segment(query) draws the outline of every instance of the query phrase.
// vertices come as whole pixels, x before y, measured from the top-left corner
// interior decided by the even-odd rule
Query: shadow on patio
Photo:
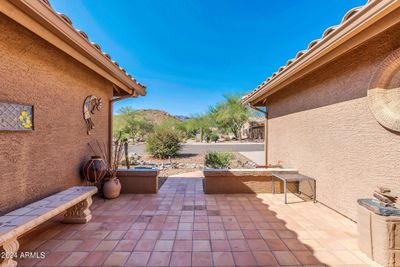
[[[56,218],[22,238],[20,251],[46,252],[46,258],[40,259],[19,260],[19,266],[164,266],[271,266],[290,266],[294,265],[325,266],[369,266],[375,264],[358,250],[356,239],[356,224],[322,205],[305,202],[284,205],[282,195],[261,194],[207,195],[203,193],[201,178],[175,178],[168,179],[157,195],[123,195],[118,199],[111,201],[95,199],[92,210],[93,218],[90,223],[81,225],[66,225],[59,222],[62,218]],[[289,195],[290,202],[296,200],[295,195]]]

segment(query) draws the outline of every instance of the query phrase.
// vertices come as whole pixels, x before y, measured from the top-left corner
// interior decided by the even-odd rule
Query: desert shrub
[[[205,156],[205,166],[209,168],[220,169],[224,169],[229,168],[231,161],[233,158],[233,154],[230,152],[219,152],[215,151],[213,152],[208,152]]]
[[[178,154],[182,147],[182,140],[183,142],[182,134],[178,131],[174,129],[170,128],[166,128],[162,127],[163,128],[156,128],[154,132],[149,135],[146,141],[145,146],[146,151],[155,157],[160,158],[164,158],[173,157]]]
[[[211,142],[217,142],[219,139],[219,135],[214,133],[213,132],[210,136]]]

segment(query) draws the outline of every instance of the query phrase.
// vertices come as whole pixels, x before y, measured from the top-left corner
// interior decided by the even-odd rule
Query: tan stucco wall
[[[284,167],[297,168],[300,172],[313,177],[317,178],[317,199],[328,206],[349,217],[356,220],[356,199],[363,197],[370,197],[376,186],[387,186],[400,196],[400,134],[388,131],[377,122],[368,108],[366,96],[370,79],[380,62],[392,51],[400,47],[400,24],[388,31],[298,81],[268,98],[269,111],[268,132],[268,157],[269,163],[275,163],[281,159]]]
[[[87,143],[96,138],[107,142],[108,132],[108,119],[109,105],[108,100],[112,94],[112,85],[104,79],[75,61],[70,57],[6,17],[0,13],[0,101],[20,102],[34,105],[34,124],[35,130],[31,132],[0,132],[0,214],[73,185],[80,184],[80,166],[83,160],[91,155]],[[103,98],[103,109],[92,117],[96,127],[91,136],[86,135],[86,127],[82,114],[83,101],[87,95],[95,95]]]

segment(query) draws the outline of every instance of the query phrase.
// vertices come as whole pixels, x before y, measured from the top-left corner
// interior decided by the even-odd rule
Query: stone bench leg
[[[92,216],[90,211],[90,207],[92,203],[92,199],[93,198],[89,197],[88,198],[72,207],[67,210],[64,216],[63,224],[64,223],[79,224],[83,224],[88,222],[91,220]]]
[[[0,255],[3,256],[0,258],[1,264],[0,262],[0,267],[13,267],[17,266],[17,262],[13,259],[18,256],[17,255],[19,247],[19,243],[16,238],[6,242],[1,245],[3,251],[1,252],[0,253],[5,253]]]

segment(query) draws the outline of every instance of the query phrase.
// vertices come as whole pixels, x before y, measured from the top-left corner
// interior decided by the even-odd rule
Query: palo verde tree
[[[240,96],[232,95],[224,95],[224,100],[215,106],[210,108],[210,114],[219,129],[225,132],[228,132],[233,134],[237,140],[241,140],[241,135],[240,131],[245,122],[249,120],[249,118],[252,114],[252,111],[247,107],[242,105]]]
[[[140,139],[144,139],[149,133],[153,132],[154,123],[148,120],[142,111],[133,110],[131,107],[124,107],[119,110],[117,115],[114,116],[114,132],[122,132],[126,136],[135,140]]]

